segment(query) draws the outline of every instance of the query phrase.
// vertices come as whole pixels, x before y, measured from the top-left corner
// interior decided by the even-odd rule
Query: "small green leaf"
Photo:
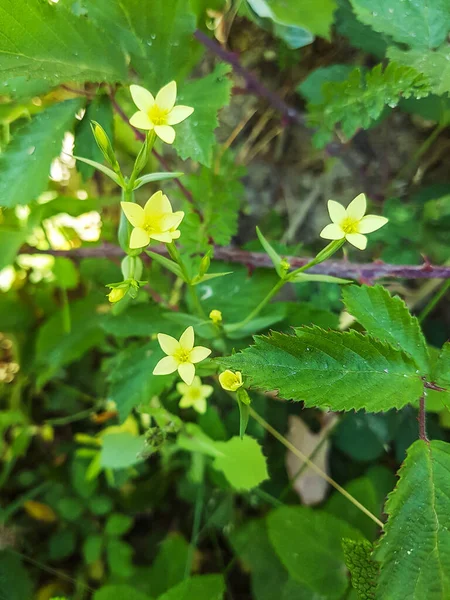
[[[73,155],[73,158],[95,168],[107,176],[115,182],[118,186],[122,186],[120,179],[116,173],[109,168],[102,164],[88,158]]]
[[[148,576],[148,588],[156,598],[185,579],[184,574],[189,552],[189,545],[181,535],[176,533],[170,533],[160,546],[156,558],[152,564]]]
[[[225,589],[224,581],[222,575],[211,574],[209,575],[202,575],[194,576],[185,580],[169,590],[158,598],[158,600],[223,600]]]
[[[439,386],[445,388],[450,393],[450,341],[447,341],[442,348],[438,358],[433,367],[431,375],[431,380]]]
[[[196,276],[192,281],[192,285],[197,285],[200,283],[211,280],[216,278],[225,276],[234,273],[230,271],[231,272],[213,273],[207,273],[202,276]]]
[[[140,455],[144,448],[144,444],[145,440],[144,436],[134,436],[130,433],[125,431],[123,432],[111,433],[103,436],[103,441],[100,458],[100,464],[102,468],[117,469],[123,469],[131,466],[143,460]]]
[[[275,250],[270,244],[264,236],[258,227],[256,227],[256,232],[260,242],[266,252],[270,258],[278,275],[282,278],[285,272],[281,267],[282,258],[278,254]]]
[[[368,333],[396,347],[400,348],[407,353],[415,360],[422,375],[429,373],[429,356],[427,346],[417,318],[411,315],[403,300],[396,296],[392,297],[384,287],[379,285],[373,286],[359,286],[353,285],[343,289],[343,299],[347,309],[364,327]]]
[[[242,440],[238,437],[234,437],[226,442],[215,442],[214,444],[220,455],[215,458],[213,464],[214,468],[222,471],[229,483],[237,490],[249,490],[257,486],[263,481],[268,479],[266,460],[262,452],[262,448],[257,441],[250,437],[244,436]]]
[[[375,588],[380,566],[371,559],[372,548],[372,544],[366,541],[357,541],[344,538],[342,541],[345,563],[351,574],[352,587],[357,591],[359,600],[373,600],[375,597]]]
[[[178,264],[171,260],[154,252],[147,250],[146,253],[148,256],[167,269],[173,273],[178,277],[187,283],[189,283],[185,278]]]
[[[123,514],[115,513],[110,515],[106,523],[105,528],[105,534],[111,536],[121,536],[125,534],[130,529],[133,524],[133,520],[130,516]]]
[[[37,198],[47,187],[50,168],[52,161],[61,151],[63,137],[65,132],[71,128],[75,120],[76,113],[82,105],[82,101],[78,99],[63,102],[53,105],[37,115],[28,123],[19,129],[10,143],[0,155],[0,171],[2,175],[0,182],[0,205],[8,207],[13,207],[19,204],[24,205],[28,204]]]
[[[346,537],[356,540],[361,540],[362,536],[358,531],[339,519],[322,511],[300,506],[291,507],[285,506],[272,511],[267,517],[269,537],[277,554],[293,579],[308,586],[315,592],[322,595],[330,600],[337,600],[341,598],[348,585],[344,562],[344,555],[341,544],[342,537]]]
[[[378,547],[375,551],[374,558],[380,562],[380,574],[376,595],[376,600],[389,600],[393,598],[408,598],[408,600],[440,600],[449,597],[450,591],[450,545],[449,540],[450,518],[450,444],[440,441],[426,442],[418,439],[408,450],[406,458],[400,470],[400,478],[396,488],[389,497],[384,511],[390,516]]]
[[[84,541],[82,550],[85,562],[89,565],[95,562],[100,559],[103,547],[103,539],[101,535],[97,534],[93,534],[88,536]]]
[[[184,174],[181,172],[157,172],[155,173],[151,173],[138,177],[135,182],[133,188],[135,190],[139,188],[148,183],[160,181],[164,181],[181,177]]]
[[[345,284],[352,283],[352,280],[345,279],[336,277],[330,275],[326,275],[307,273],[297,273],[294,277],[289,279],[292,283],[311,282],[333,283],[340,284]]]
[[[398,350],[370,336],[352,332],[325,331],[316,327],[296,328],[296,337],[275,332],[268,336],[256,336],[254,346],[232,356],[217,360],[222,367],[241,371],[251,385],[266,391],[277,390],[282,398],[306,402],[307,406],[329,407],[333,410],[366,409],[373,412],[399,408],[410,402],[414,402],[423,394],[423,384],[417,372],[417,367],[410,357]]]
[[[98,590],[94,593],[93,600],[151,600],[151,598],[145,594],[127,585],[108,585]]]

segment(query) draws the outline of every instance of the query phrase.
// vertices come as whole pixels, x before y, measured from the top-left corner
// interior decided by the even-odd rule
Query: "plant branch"
[[[428,443],[429,441],[426,431],[426,416],[425,399],[425,395],[422,395],[419,401],[419,413],[418,417],[419,425],[419,438]]]
[[[379,261],[371,263],[353,263],[346,260],[329,260],[316,265],[310,269],[311,273],[335,276],[342,278],[352,279],[369,283],[379,279],[389,278],[400,279],[431,279],[435,278],[450,279],[450,266],[432,265],[426,261],[423,265],[402,265],[390,264]],[[230,246],[226,247],[214,247],[214,259],[222,261],[243,264],[250,269],[259,268],[273,268],[272,262],[266,254],[258,252],[250,252]],[[119,258],[123,254],[120,247],[110,244],[105,244],[95,247],[84,247],[67,251],[63,250],[48,250],[44,251],[29,247],[24,247],[21,252],[27,252],[47,254],[77,258],[97,257],[102,258]],[[294,257],[285,257],[292,267],[301,267],[309,262],[312,258]],[[161,255],[169,256],[165,246],[156,246],[151,249]]]

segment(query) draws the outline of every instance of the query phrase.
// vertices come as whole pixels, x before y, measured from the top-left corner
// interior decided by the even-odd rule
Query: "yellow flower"
[[[367,242],[366,236],[361,234],[370,233],[379,229],[387,223],[388,219],[384,217],[373,215],[368,215],[364,216],[366,211],[366,199],[365,194],[359,194],[346,208],[336,201],[328,200],[328,209],[332,223],[324,228],[320,234],[322,238],[333,240],[345,239],[357,248],[363,250],[366,248]]]
[[[127,288],[123,287],[121,288],[112,288],[108,295],[108,298],[111,303],[116,303],[120,301],[126,294],[127,292]]]
[[[181,382],[177,384],[177,390],[182,396],[179,405],[182,408],[186,408],[193,407],[198,413],[202,414],[206,412],[207,405],[206,400],[212,393],[214,388],[209,385],[203,385],[200,378],[197,375],[193,380],[191,386]]]
[[[184,212],[178,211],[174,213],[169,199],[160,190],[152,195],[143,208],[138,204],[131,202],[121,202],[122,208],[128,220],[134,228],[131,234],[129,244],[131,249],[147,246],[152,239],[165,243],[170,243],[175,239],[180,238],[180,232],[177,228],[181,222],[184,216]]]
[[[222,322],[222,315],[221,311],[217,310],[218,309],[214,309],[209,313],[209,317],[213,322],[213,323],[217,324],[221,322]]]
[[[158,340],[162,350],[168,355],[157,363],[153,371],[153,375],[161,375],[170,374],[178,370],[180,377],[187,385],[191,385],[194,379],[195,373],[195,368],[194,364],[202,361],[210,355],[211,350],[205,347],[199,346],[194,347],[194,331],[192,326],[189,326],[181,336],[179,341],[171,336],[164,334],[158,334]]]
[[[172,126],[178,124],[186,119],[193,113],[194,108],[180,105],[175,107],[177,92],[177,86],[175,81],[171,81],[158,92],[155,99],[149,91],[142,87],[137,85],[131,85],[130,90],[133,100],[139,110],[130,118],[130,124],[137,128],[147,130],[153,130],[158,137],[168,144],[173,144],[175,137],[175,131]]]
[[[235,391],[239,389],[243,385],[242,374],[238,371],[234,373],[230,370],[225,370],[224,372],[220,373],[219,377],[219,381],[222,388],[229,391]]]

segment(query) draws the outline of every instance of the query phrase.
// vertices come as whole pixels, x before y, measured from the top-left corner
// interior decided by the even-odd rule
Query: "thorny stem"
[[[420,397],[419,403],[419,413],[418,417],[419,425],[419,438],[428,443],[430,442],[427,436],[426,429],[426,415],[425,398],[425,394]]]
[[[250,404],[249,409],[250,414],[263,428],[280,442],[296,456],[302,460],[313,470],[346,498],[373,521],[382,529],[384,528],[384,524],[371,512],[364,506],[346,490],[341,486],[327,474],[323,471],[304,454],[299,450],[255,411],[253,407]]]

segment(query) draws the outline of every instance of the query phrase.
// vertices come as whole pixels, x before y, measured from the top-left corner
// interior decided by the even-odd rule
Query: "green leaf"
[[[1,592],[9,600],[23,600],[26,598],[32,598],[33,594],[33,586],[27,571],[23,565],[19,556],[4,550],[0,552],[0,572]]]
[[[450,596],[450,573],[448,567],[450,560],[450,542],[448,533],[450,526],[450,445],[441,441],[426,442],[418,439],[408,450],[406,458],[400,470],[400,478],[396,488],[389,497],[384,510],[389,516],[384,533],[374,555],[375,559],[381,563],[379,580],[376,595],[377,600],[386,600],[397,597],[412,600],[439,600]]]
[[[73,554],[76,548],[76,535],[74,530],[70,529],[62,529],[53,533],[49,539],[49,556],[50,560],[64,560]]]
[[[83,81],[114,82],[124,80],[126,76],[125,58],[116,43],[84,19],[76,17],[62,5],[55,6],[40,0],[7,0],[0,6],[0,20],[2,24],[2,35],[0,39],[0,72],[4,77],[24,76],[59,83],[67,81]]]
[[[56,278],[58,287],[65,289],[73,289],[77,287],[79,280],[79,274],[77,269],[72,261],[65,257],[61,256],[55,258],[54,264],[52,270]]]
[[[334,276],[318,274],[302,273],[302,272],[296,274],[290,281],[293,283],[302,283],[306,282],[329,283],[344,284],[351,283],[352,280],[340,278]]]
[[[329,39],[330,30],[333,20],[333,14],[337,4],[332,0],[319,0],[316,2],[302,2],[301,7],[295,2],[284,0],[248,0],[250,5],[257,14],[262,17],[270,18],[280,24],[287,26],[303,28],[315,34],[323,37]]]
[[[431,91],[428,78],[420,72],[414,68],[396,64],[392,62],[383,70],[382,64],[377,65],[370,71],[363,74],[358,66],[350,74],[346,80],[340,83],[330,82],[322,85],[323,103],[308,105],[308,122],[311,127],[319,128],[314,138],[317,146],[322,147],[332,139],[335,127],[339,125],[342,134],[348,139],[352,137],[359,128],[368,129],[381,115],[386,106],[395,107],[402,98],[414,97],[418,98],[425,97]]]
[[[160,545],[156,558],[152,564],[148,576],[148,588],[154,596],[158,597],[169,589],[183,581],[189,550],[189,545],[181,535],[176,533],[171,533]]]
[[[105,332],[120,338],[125,337],[149,337],[158,333],[163,332],[170,335],[181,334],[183,330],[179,327],[173,325],[168,317],[173,317],[171,312],[168,316],[160,306],[153,304],[138,304],[127,307],[126,311],[116,315],[110,313],[102,320],[101,325]],[[189,322],[184,328],[194,323]],[[174,312],[174,316],[180,314]]]
[[[0,270],[14,263],[17,255],[21,247],[25,242],[29,232],[25,228],[21,230],[17,230],[1,227],[0,230]]]
[[[214,131],[219,125],[217,115],[218,111],[229,103],[232,85],[231,79],[227,76],[230,70],[229,66],[223,63],[219,63],[212,73],[203,78],[190,81],[181,88],[176,103],[194,107],[194,113],[187,119],[176,126],[176,135],[174,146],[180,156],[184,160],[189,158],[209,167],[212,163],[213,151],[216,142]],[[184,61],[186,55],[183,51],[182,56]]]
[[[256,227],[256,232],[259,240],[264,249],[270,258],[278,275],[281,277],[285,274],[284,270],[280,267],[282,259],[264,236],[258,227]]]
[[[113,170],[98,162],[90,159],[79,156],[73,155],[76,160],[91,166],[98,170],[107,176],[115,182],[119,186],[121,186],[121,182],[117,174]]]
[[[151,251],[146,251],[147,255],[165,268],[172,272],[178,277],[184,281],[186,280],[183,274],[179,265],[172,260]]]
[[[434,392],[448,409],[450,410],[450,342],[446,342],[442,348],[437,360],[433,366],[431,376],[431,381],[435,383],[440,387],[444,388],[447,391]]]
[[[109,397],[116,402],[121,420],[124,420],[135,406],[158,395],[165,389],[171,385],[175,377],[174,375],[158,376],[153,375],[153,370],[159,360],[164,357],[157,342],[150,342],[143,346],[129,347],[117,354],[108,366],[108,380],[110,384]]]
[[[209,575],[200,575],[189,578],[180,583],[159,597],[158,600],[223,600],[225,589],[224,581],[222,575],[211,574]]]
[[[231,272],[215,273],[207,273],[201,276],[195,277],[192,281],[192,285],[197,285],[203,282],[208,281],[209,281],[216,278],[221,277],[232,274],[233,272],[229,271]]]
[[[380,60],[384,58],[386,51],[388,41],[386,36],[377,33],[370,27],[358,20],[353,10],[349,0],[337,0],[338,8],[335,14],[335,24],[337,32],[341,35],[347,37],[352,46],[361,49],[370,54],[372,54]]]
[[[222,367],[242,371],[246,383],[266,391],[277,390],[282,398],[305,402],[307,406],[329,407],[333,410],[365,409],[374,412],[387,410],[391,408],[400,408],[410,402],[416,401],[423,393],[423,385],[414,362],[404,353],[374,338],[354,332],[325,331],[315,327],[296,328],[296,337],[275,332],[269,336],[256,336],[254,346],[232,356],[217,360]]]
[[[103,468],[116,469],[123,469],[134,465],[143,461],[139,454],[144,450],[145,444],[145,440],[144,436],[134,436],[130,433],[125,431],[123,432],[111,433],[104,436],[101,451],[100,464]]]
[[[133,573],[133,567],[132,560],[134,551],[132,546],[125,542],[115,538],[107,540],[106,547],[107,561],[109,570],[119,578],[124,579],[128,579],[132,577]]]
[[[334,64],[326,67],[320,67],[310,72],[306,78],[297,86],[296,91],[304,97],[309,102],[315,104],[319,104],[325,101],[321,90],[322,85],[331,82],[341,82],[347,79],[353,69],[352,65],[338,64]]]
[[[299,506],[293,507],[285,506],[272,511],[267,517],[269,537],[277,554],[293,579],[310,587],[313,591],[324,595],[328,600],[340,599],[347,587],[347,578],[344,565],[344,556],[341,544],[342,537],[358,540],[362,539],[361,534],[346,523],[322,511]]]
[[[0,171],[2,175],[0,182],[0,201],[2,206],[12,207],[18,204],[26,205],[37,198],[47,187],[50,168],[52,160],[60,153],[64,133],[71,128],[77,111],[82,105],[82,101],[77,99],[67,101],[53,105],[36,116],[18,131],[12,141],[0,156]]]
[[[371,558],[372,548],[372,544],[366,541],[357,541],[349,539],[343,539],[342,541],[345,563],[351,574],[352,587],[358,592],[358,598],[361,600],[371,600],[375,598],[375,587],[379,571],[379,567]]]
[[[268,479],[268,475],[266,461],[261,448],[257,441],[248,436],[244,436],[242,440],[236,436],[225,442],[214,442],[215,447],[221,454],[214,459],[213,465],[216,469],[222,471],[229,483],[237,490],[249,490],[257,486],[263,481]]]
[[[429,356],[427,346],[418,321],[416,317],[411,315],[404,301],[397,296],[392,297],[384,287],[379,285],[373,286],[360,286],[352,285],[343,289],[343,300],[347,309],[364,327],[368,333],[408,353],[415,361],[422,375],[429,373]]]
[[[110,585],[101,588],[94,593],[93,600],[151,600],[151,598],[145,594],[127,585]]]
[[[113,114],[111,102],[108,96],[107,95],[97,96],[88,104],[83,119],[77,125],[75,131],[75,140],[73,154],[101,163],[104,160],[103,155],[96,142],[91,127],[91,121],[95,121],[99,123],[105,131],[109,138],[113,139]],[[80,160],[77,164],[77,169],[85,180],[91,177],[94,172],[94,167]]]
[[[130,529],[133,524],[133,520],[130,516],[123,514],[115,513],[109,516],[106,522],[104,531],[106,535],[113,536],[121,536],[125,534]]]
[[[403,0],[399,2],[393,2],[389,0],[351,0],[354,12],[360,21],[371,27],[376,31],[391,36],[396,42],[406,44],[412,47],[425,48],[434,48],[440,45],[445,39],[450,28],[450,0],[423,0],[419,2],[412,0]]]
[[[98,534],[88,535],[84,541],[83,546],[83,554],[85,562],[89,565],[95,562],[100,559],[103,547],[103,539],[101,535]]]
[[[180,81],[189,73],[200,57],[202,49],[193,37],[196,26],[196,17],[192,12],[188,2],[184,0],[158,0],[143,3],[138,0],[90,0],[87,6],[88,17],[96,22],[97,26],[106,28],[119,46],[131,54],[131,64],[144,80],[144,84],[155,96],[159,88],[173,80]]]
[[[406,51],[393,47],[388,49],[387,56],[392,60],[410,67],[423,74],[430,79],[432,86],[432,91],[438,95],[443,95],[450,92],[450,46],[446,43],[434,51],[412,50]]]
[[[180,177],[184,174],[181,172],[157,172],[155,173],[149,173],[137,178],[134,185],[133,189],[135,190],[139,188],[148,183],[160,181],[164,181]]]

